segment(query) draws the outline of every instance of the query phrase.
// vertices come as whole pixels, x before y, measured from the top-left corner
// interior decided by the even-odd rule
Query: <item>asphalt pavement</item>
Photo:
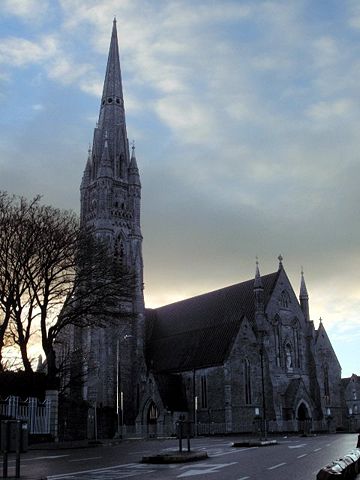
[[[225,480],[314,480],[321,467],[356,448],[357,434],[332,434],[312,437],[285,436],[276,438],[277,444],[264,447],[259,446],[234,448],[233,444],[240,441],[240,437],[202,437],[191,440],[191,450],[206,452],[210,458],[186,464],[152,465],[141,463],[141,459],[146,456],[177,451],[178,444],[175,439],[153,440],[126,440],[117,444],[109,441],[99,445],[88,446],[84,443],[72,444],[72,449],[63,444],[51,449],[42,447],[38,450],[30,450],[21,457],[21,479],[26,480],[38,480],[42,479],[53,480],[115,480],[128,478],[142,480],[206,479]],[[15,460],[11,455],[9,475],[14,475]]]

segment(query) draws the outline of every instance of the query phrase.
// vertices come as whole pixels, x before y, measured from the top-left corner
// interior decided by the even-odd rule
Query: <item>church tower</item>
[[[132,423],[136,414],[136,383],[143,359],[143,334],[144,314],[143,281],[142,238],[140,223],[141,183],[133,144],[130,152],[127,134],[117,34],[116,20],[114,20],[99,115],[81,184],[81,225],[93,227],[95,234],[108,242],[114,254],[135,277],[131,300],[119,305],[119,317],[115,325],[111,322],[108,328],[93,328],[83,333],[82,340],[83,350],[88,352],[88,361],[84,374],[86,379],[83,391],[83,398],[98,405],[114,407],[121,416],[121,421]]]

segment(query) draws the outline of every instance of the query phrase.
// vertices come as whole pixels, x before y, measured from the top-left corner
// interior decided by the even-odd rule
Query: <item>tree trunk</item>
[[[33,372],[31,364],[27,354],[27,344],[26,344],[23,342],[21,342],[19,346],[20,348],[21,355],[24,368],[25,371],[28,372]]]

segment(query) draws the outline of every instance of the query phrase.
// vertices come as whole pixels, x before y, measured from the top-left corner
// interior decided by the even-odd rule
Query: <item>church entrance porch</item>
[[[147,425],[148,435],[151,439],[152,438],[157,436],[157,426],[159,414],[159,410],[154,402],[151,402],[148,409],[147,416]]]
[[[303,402],[302,400],[298,406],[296,413],[296,417],[298,424],[298,431],[303,434],[306,435],[310,433],[312,429],[312,419],[310,413],[309,408],[304,401]]]

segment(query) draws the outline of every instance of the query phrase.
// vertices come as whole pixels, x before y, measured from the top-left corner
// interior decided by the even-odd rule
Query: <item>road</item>
[[[32,450],[21,456],[21,478],[35,480],[45,479],[52,480],[116,480],[129,478],[143,480],[207,479],[222,480],[313,480],[322,466],[351,451],[356,446],[357,434],[333,434],[314,437],[278,437],[278,445],[265,447],[243,448],[232,448],[232,443],[240,439],[236,437],[199,438],[192,440],[192,450],[206,450],[209,456],[207,460],[186,464],[164,465],[149,465],[138,463],[143,456],[177,449],[177,440],[125,441],[118,445],[78,449],[40,450]],[[13,475],[14,459],[11,458],[9,475]]]

